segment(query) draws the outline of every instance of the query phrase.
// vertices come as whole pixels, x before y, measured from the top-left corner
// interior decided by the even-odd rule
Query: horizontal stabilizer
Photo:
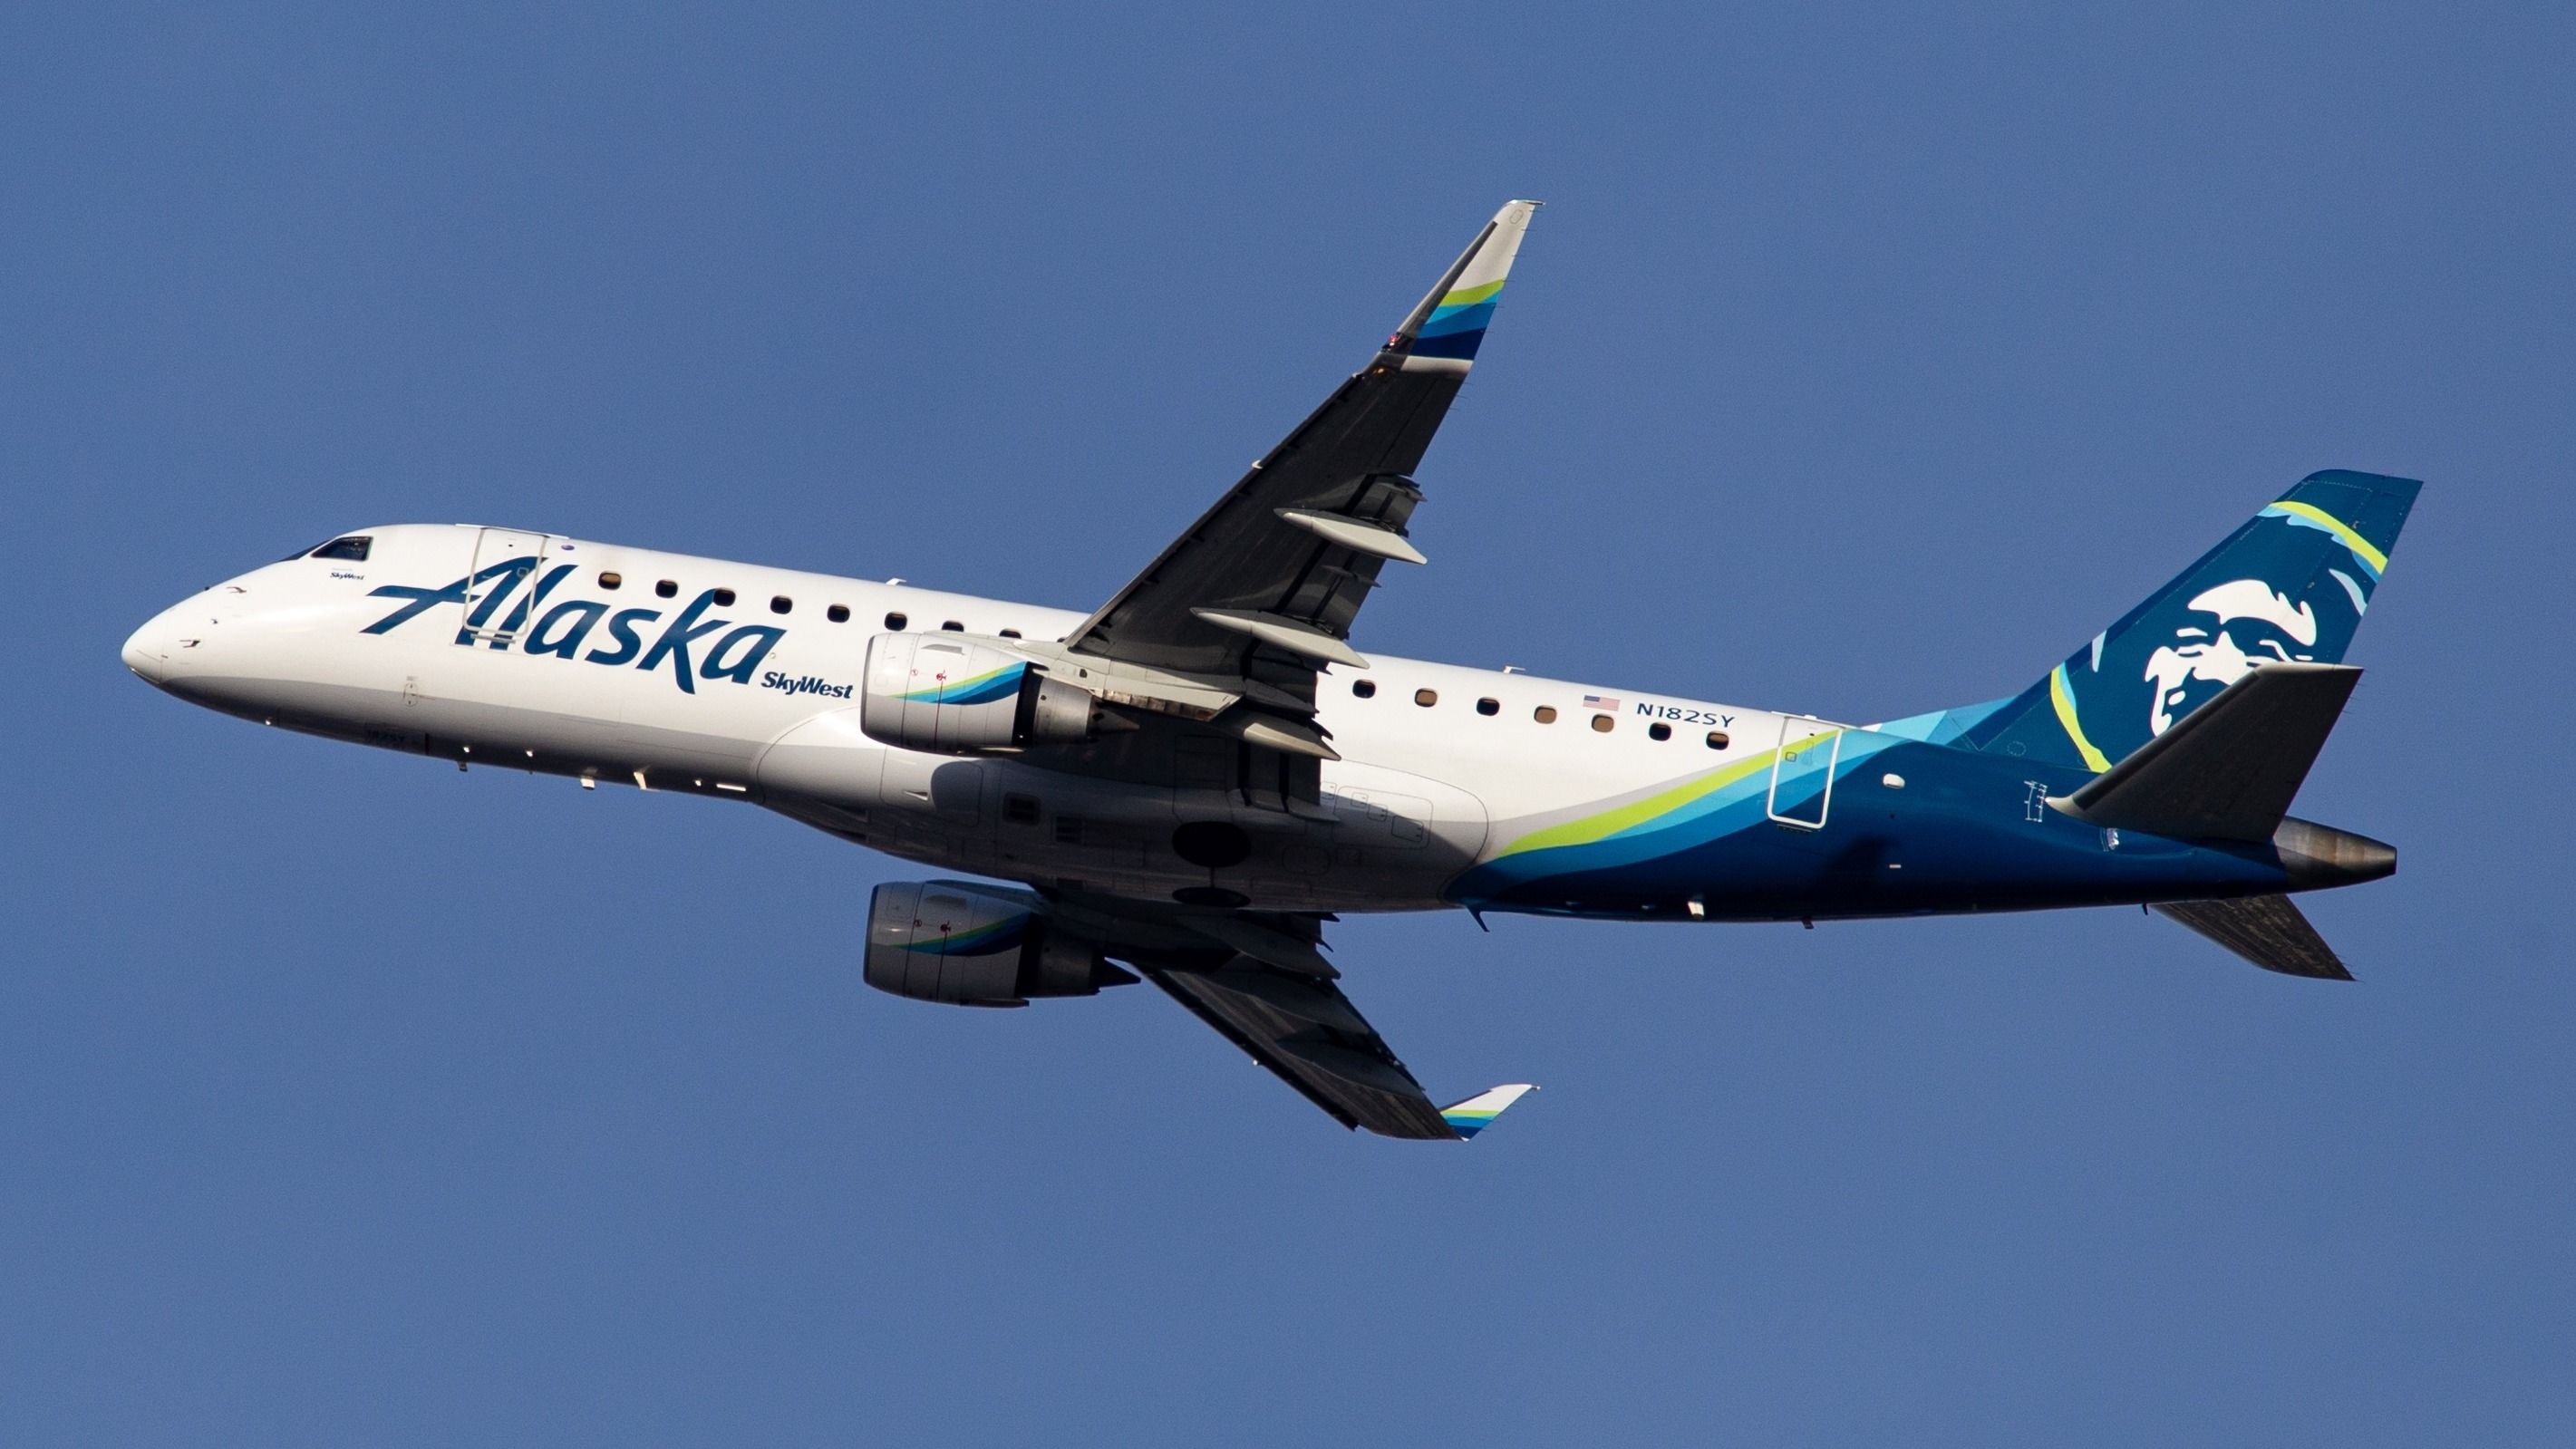
[[[1440,1110],[1442,1117],[1461,1138],[1472,1139],[1525,1094],[1538,1089],[1532,1084],[1504,1084]]]
[[[2237,899],[2159,904],[2152,908],[2259,967],[2284,974],[2320,979],[2353,980],[2352,976],[2296,905],[2285,896],[2275,895]]]
[[[2080,789],[2052,805],[2090,824],[2182,839],[2271,840],[2362,673],[2353,666],[2279,661],[2257,667]]]

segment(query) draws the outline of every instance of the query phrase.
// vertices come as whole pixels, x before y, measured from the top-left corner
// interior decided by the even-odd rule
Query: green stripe
[[[2052,703],[2057,717],[2087,766],[2097,774],[2107,771],[2112,766],[2104,753],[2091,743],[2083,731],[2071,688],[2071,682],[2065,665],[2061,664],[2052,670],[2049,680]]]
[[[1681,808],[1764,769],[1778,754],[1777,749],[1755,756],[1659,794],[1604,813],[1534,832],[1514,841],[1502,851],[1502,855],[1594,843]],[[1809,742],[1825,740],[1837,730],[1811,737]]]
[[[935,684],[929,688],[911,692],[898,697],[907,702],[937,702],[946,695],[966,692],[991,681],[1019,665],[1015,663],[1005,665],[965,680]]]
[[[2384,572],[2388,562],[2386,554],[2372,545],[2349,525],[2318,507],[2301,501],[2284,500],[2273,504],[2271,508],[2308,519],[2325,527],[2375,570]]]

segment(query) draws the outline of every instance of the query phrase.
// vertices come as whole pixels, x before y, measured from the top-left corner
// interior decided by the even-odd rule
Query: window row
[[[895,610],[883,616],[883,626],[888,631],[899,632],[909,628],[908,614]],[[596,578],[600,588],[612,591],[620,589],[623,583],[622,573],[603,570]],[[790,596],[778,595],[769,600],[769,612],[781,615],[790,614],[795,604]],[[835,603],[826,608],[826,618],[835,623],[847,622],[852,616],[848,606]],[[655,582],[654,591],[658,597],[674,598],[680,589],[677,581],[664,579]],[[721,607],[729,607],[736,602],[736,592],[728,588],[712,590],[712,602]],[[966,627],[962,621],[946,620],[939,626],[942,631],[964,632]],[[1014,627],[999,630],[999,638],[1022,638],[1022,632]]]
[[[1613,713],[1597,712],[1591,716],[1591,730],[1606,734],[1615,730],[1617,721]],[[1539,724],[1552,724],[1559,718],[1556,706],[1541,704],[1532,709],[1532,719]],[[1481,697],[1474,703],[1478,715],[1490,717],[1499,715],[1502,706],[1499,700],[1492,697]],[[1657,721],[1648,725],[1647,734],[1650,739],[1659,742],[1671,740],[1674,731],[1669,723]],[[1375,681],[1363,678],[1353,681],[1352,692],[1358,699],[1374,698],[1378,690]],[[1437,705],[1439,697],[1435,689],[1421,688],[1414,692],[1414,702],[1418,707],[1429,708]],[[1704,737],[1707,748],[1722,751],[1730,746],[1727,732],[1712,730]]]

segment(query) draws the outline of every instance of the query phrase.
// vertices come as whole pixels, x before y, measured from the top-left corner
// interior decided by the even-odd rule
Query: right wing
[[[1271,966],[1239,953],[1214,966],[1143,966],[1149,979],[1344,1126],[1402,1139],[1463,1140],[1475,1135],[1530,1088],[1526,1083],[1501,1086],[1446,1108],[1438,1107],[1333,981]]]
[[[1052,908],[1072,929],[1101,941],[1105,954],[1134,967],[1190,1011],[1344,1126],[1400,1138],[1458,1141],[1473,1136],[1528,1090],[1528,1084],[1505,1085],[1443,1108],[1436,1105],[1339,987],[1339,971],[1321,955],[1320,915],[1193,910],[1105,897],[1053,895]]]

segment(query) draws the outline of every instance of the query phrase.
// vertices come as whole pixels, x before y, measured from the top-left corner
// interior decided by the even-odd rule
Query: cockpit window
[[[362,562],[367,560],[372,540],[370,536],[344,536],[330,541],[312,550],[305,556],[316,559],[326,559]]]

